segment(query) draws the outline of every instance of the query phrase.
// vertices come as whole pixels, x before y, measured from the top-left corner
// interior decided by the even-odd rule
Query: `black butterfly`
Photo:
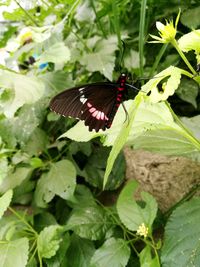
[[[116,83],[106,82],[88,84],[72,88],[64,91],[60,93],[53,98],[50,103],[50,109],[55,112],[64,116],[70,116],[84,121],[86,126],[89,126],[89,131],[95,130],[97,133],[100,129],[105,130],[111,127],[112,122],[120,104],[121,104],[124,99],[124,96],[127,91],[127,86],[138,90],[137,88],[129,84],[126,84],[127,77],[125,74],[121,74],[117,82]]]

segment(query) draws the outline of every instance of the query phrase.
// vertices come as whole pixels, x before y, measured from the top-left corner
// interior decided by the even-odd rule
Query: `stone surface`
[[[127,165],[126,174],[126,179],[136,179],[140,184],[140,190],[142,190],[151,193],[156,199],[158,203],[160,210],[164,212],[168,210],[183,198],[192,188],[200,183],[200,163],[191,160],[187,158],[181,157],[169,157],[162,155],[140,150],[135,151],[130,148],[126,147],[124,150]]]

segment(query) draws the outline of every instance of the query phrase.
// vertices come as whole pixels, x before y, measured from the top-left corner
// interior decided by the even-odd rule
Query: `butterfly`
[[[126,83],[127,79],[127,74],[121,74],[117,82],[114,83],[110,82],[103,82],[88,84],[68,89],[60,93],[53,98],[50,102],[50,109],[55,112],[59,114],[64,116],[68,116],[82,120],[84,120],[85,125],[89,127],[89,131],[95,130],[97,132],[101,129],[103,131],[110,128],[112,124],[114,118],[119,106],[122,102],[127,91],[127,87],[131,87],[138,91],[138,89],[132,85]]]

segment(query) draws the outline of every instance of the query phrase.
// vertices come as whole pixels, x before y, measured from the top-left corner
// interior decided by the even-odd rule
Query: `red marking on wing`
[[[91,103],[87,102],[87,106],[89,107],[89,112],[91,113],[92,117],[96,118],[98,120],[109,120],[108,118],[103,111],[98,110],[94,107],[93,107]]]

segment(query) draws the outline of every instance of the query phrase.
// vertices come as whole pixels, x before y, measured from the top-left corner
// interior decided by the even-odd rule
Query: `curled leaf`
[[[170,66],[170,67],[166,69],[158,74],[143,86],[142,87],[142,91],[147,93],[152,92],[149,96],[151,102],[155,103],[166,100],[169,96],[173,95],[175,91],[178,87],[180,82],[181,76],[181,69],[177,68],[173,66]],[[159,90],[158,86],[165,78],[165,82],[162,83],[162,90]]]

